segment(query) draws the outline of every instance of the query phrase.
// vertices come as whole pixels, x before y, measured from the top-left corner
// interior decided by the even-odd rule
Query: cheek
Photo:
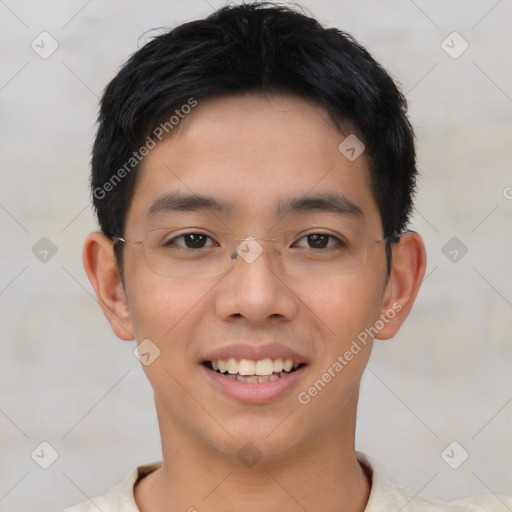
[[[183,393],[180,383],[188,382],[190,368],[195,362],[191,349],[191,342],[200,319],[205,315],[204,309],[207,299],[208,287],[182,280],[162,277],[147,274],[137,279],[133,279],[130,292],[130,312],[137,342],[147,344],[146,340],[151,340],[150,351],[155,354],[147,365],[142,358],[143,369],[158,398],[166,403],[171,396],[174,409],[186,410],[190,405]],[[194,386],[189,383],[187,387],[192,393]]]
[[[159,276],[141,266],[136,268],[130,273],[126,283],[130,314],[136,337],[138,342],[148,338],[155,342],[162,352],[166,351],[172,345],[173,352],[186,350],[186,341],[190,336],[191,331],[197,323],[197,315],[200,315],[208,296],[209,287],[206,282],[176,279]]]
[[[356,407],[359,383],[371,353],[371,339],[364,330],[373,325],[380,312],[382,297],[382,287],[375,284],[378,276],[351,275],[341,277],[327,285],[310,290],[307,303],[313,313],[314,327],[319,337],[317,361],[311,368],[311,374],[306,387],[300,390],[301,394],[297,397],[299,401],[312,416],[324,418],[326,426],[341,425],[347,420],[347,408]]]
[[[333,349],[340,351],[370,325],[374,323],[379,314],[382,301],[382,288],[375,285],[376,276],[372,278],[354,274],[349,276],[342,276],[322,286],[317,287],[309,291],[307,295],[303,292],[305,304],[313,311],[318,330],[325,336],[325,340],[329,340],[326,348],[330,353]]]

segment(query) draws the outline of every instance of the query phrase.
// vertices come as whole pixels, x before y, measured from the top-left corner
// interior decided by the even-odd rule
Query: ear
[[[100,307],[107,318],[116,336],[123,340],[129,341],[135,339],[134,333],[124,289],[115,260],[112,241],[100,232],[93,232],[86,239],[83,250],[83,264],[88,277],[94,289]]]
[[[426,265],[426,254],[423,242],[419,234],[412,231],[408,231],[401,235],[399,243],[393,245],[391,272],[386,286],[380,318],[383,320],[384,326],[376,335],[377,339],[389,339],[396,334],[407,317],[415,300],[424,276]]]

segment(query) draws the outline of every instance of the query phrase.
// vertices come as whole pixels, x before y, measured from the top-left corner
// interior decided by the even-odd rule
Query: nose
[[[232,318],[243,317],[249,324],[260,325],[277,318],[288,321],[296,316],[300,302],[291,287],[279,273],[279,265],[272,264],[275,249],[266,241],[261,243],[261,239],[248,238],[242,240],[233,254],[234,264],[216,288],[217,292],[215,305],[217,315],[226,321]]]

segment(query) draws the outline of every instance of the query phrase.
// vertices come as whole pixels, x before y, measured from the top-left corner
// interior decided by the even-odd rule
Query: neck
[[[227,455],[205,443],[185,429],[181,428],[163,415],[159,414],[160,429],[162,434],[163,462],[162,467],[144,478],[135,488],[135,498],[141,512],[185,512],[233,512],[241,510],[248,512],[267,510],[285,510],[289,512],[303,512],[307,510],[321,510],[325,512],[363,512],[367,503],[371,487],[364,471],[357,461],[354,447],[355,419],[352,425],[343,425],[317,435],[299,448],[294,448],[271,459],[264,457],[252,466],[245,465],[235,456]]]

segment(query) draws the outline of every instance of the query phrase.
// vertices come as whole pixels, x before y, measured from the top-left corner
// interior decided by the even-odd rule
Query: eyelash
[[[319,232],[313,232],[307,234],[300,237],[297,241],[300,241],[314,235],[325,236],[330,240],[334,241],[336,245],[329,245],[329,241],[327,247],[320,249],[326,249],[324,250],[332,249],[337,246],[342,247],[346,246],[345,242],[339,238],[331,234]],[[204,236],[213,241],[213,238],[209,236],[204,233],[198,232],[188,232],[179,235],[173,238],[166,241],[162,244],[165,248],[175,244],[176,240],[182,239],[184,240],[186,236],[197,235]],[[178,244],[178,247],[195,250],[189,247],[184,247]],[[210,247],[213,245],[209,245],[199,248]],[[306,247],[309,249],[316,249],[311,247]]]

